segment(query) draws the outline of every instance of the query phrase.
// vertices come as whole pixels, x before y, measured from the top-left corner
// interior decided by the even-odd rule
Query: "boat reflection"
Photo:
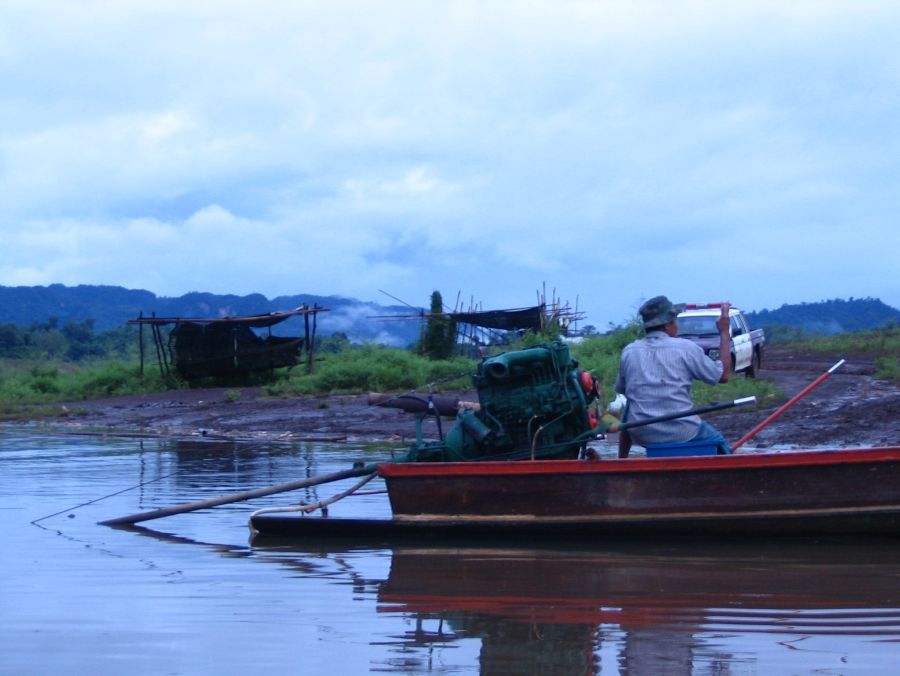
[[[452,671],[453,648],[477,646],[480,673],[651,674],[760,673],[776,659],[802,651],[806,666],[827,670],[849,650],[868,655],[900,642],[900,538],[793,540],[622,540],[560,546],[489,547],[461,542],[441,546],[285,540],[256,537],[250,549],[205,544],[223,556],[237,556],[288,569],[290,578],[344,582],[361,603],[374,604],[377,617],[402,619],[402,630],[379,635],[378,643],[393,656],[372,668],[394,672]],[[174,542],[192,541],[138,527],[129,530]]]
[[[398,614],[411,620],[411,630],[396,638],[398,648],[416,651],[467,639],[479,639],[481,672],[526,673],[539,666],[541,673],[598,673],[604,647],[612,650],[619,673],[693,674],[699,666],[727,674],[738,663],[753,663],[759,655],[733,654],[716,637],[750,634],[763,637],[775,650],[814,637],[849,634],[894,642],[900,639],[900,540],[863,540],[803,540],[714,542],[683,540],[664,542],[625,541],[593,547],[543,548],[429,547],[393,546],[388,579],[376,581],[378,613]],[[282,563],[300,564],[306,557],[330,556],[342,561],[354,550],[337,551],[334,544],[274,546]],[[259,554],[269,545],[253,542]]]

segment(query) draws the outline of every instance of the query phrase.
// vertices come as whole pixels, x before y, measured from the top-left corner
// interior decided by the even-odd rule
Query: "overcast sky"
[[[664,293],[675,301],[729,300],[750,311],[833,298],[875,297],[900,308],[900,2],[876,1],[516,1],[304,2],[0,0],[0,285],[111,284],[172,296],[190,292],[341,295],[390,305],[390,295],[424,307],[435,288],[451,306],[458,296],[489,309],[532,305],[540,288],[576,305],[598,329],[629,320],[642,300]]]

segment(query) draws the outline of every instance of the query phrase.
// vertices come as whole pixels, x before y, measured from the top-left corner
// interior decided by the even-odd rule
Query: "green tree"
[[[44,357],[53,359],[57,358],[61,358],[67,355],[69,348],[69,343],[63,334],[56,330],[33,333],[30,338],[35,358],[36,357]]]
[[[431,298],[431,304],[420,352],[431,360],[444,360],[453,356],[456,346],[456,322],[444,312],[442,298],[439,291],[433,291]]]
[[[0,356],[10,358],[14,358],[21,357],[24,349],[24,340],[17,326],[13,323],[0,324]]]
[[[345,332],[335,332],[330,336],[320,337],[316,336],[316,342],[315,351],[323,353],[339,353],[351,347],[351,341]]]
[[[60,331],[68,342],[69,347],[67,354],[70,360],[77,361],[92,357],[98,357],[103,355],[103,348],[95,342],[94,329],[95,319],[87,319],[80,322],[68,321]]]

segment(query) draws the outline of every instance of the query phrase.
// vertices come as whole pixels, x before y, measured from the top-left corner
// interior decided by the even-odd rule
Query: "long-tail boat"
[[[589,443],[607,428],[598,409],[600,394],[593,376],[579,368],[564,343],[556,342],[483,359],[473,379],[480,401],[459,410],[455,426],[438,442],[423,441],[420,427],[416,442],[401,460],[357,467],[353,475],[384,478],[392,510],[392,519],[313,518],[284,515],[281,510],[260,510],[251,517],[251,528],[264,534],[333,536],[438,537],[454,534],[487,537],[580,536],[591,534],[750,534],[771,535],[878,534],[900,535],[900,447],[717,454],[715,447],[705,446],[677,450],[661,449],[658,457],[603,459],[589,453]],[[746,402],[740,400],[689,411],[695,414]],[[298,506],[297,511],[309,512],[323,504]],[[685,415],[685,411],[653,420]]]

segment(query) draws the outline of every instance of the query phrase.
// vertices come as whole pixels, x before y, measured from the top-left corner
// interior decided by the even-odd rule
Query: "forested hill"
[[[56,284],[48,286],[14,287],[0,286],[0,324],[13,323],[22,326],[51,321],[62,327],[68,322],[94,321],[94,330],[99,332],[123,327],[129,319],[154,314],[159,317],[210,317],[252,315],[289,310],[305,305],[325,307],[330,311],[318,315],[317,328],[320,335],[343,333],[355,341],[371,341],[404,347],[416,341],[421,327],[417,320],[381,322],[371,317],[411,315],[417,311],[405,306],[390,305],[384,306],[342,297],[301,294],[270,299],[260,294],[241,296],[194,292],[177,297],[159,297],[147,290],[133,290],[115,286],[80,285],[72,287]],[[276,327],[281,335],[299,335],[302,319],[294,318]]]
[[[122,287],[81,285],[72,287],[56,284],[48,286],[14,287],[0,286],[0,324],[11,323],[23,326],[54,321],[60,327],[69,322],[93,321],[94,330],[98,332],[123,327],[129,319],[154,314],[159,317],[212,317],[262,314],[293,309],[303,305],[326,307],[331,311],[318,315],[318,330],[321,336],[342,332],[355,341],[370,341],[403,347],[414,343],[418,338],[421,327],[418,321],[380,321],[374,317],[415,315],[418,309],[400,305],[380,305],[343,297],[300,294],[269,299],[259,293],[242,296],[194,292],[178,297],[160,297],[149,291],[126,289]],[[803,334],[818,335],[879,328],[891,323],[900,325],[900,310],[873,298],[851,299],[784,305],[775,310],[745,311],[752,328],[764,327],[772,339],[781,335],[797,338]],[[280,335],[295,335],[302,329],[297,318],[278,326]]]
[[[858,299],[851,298],[847,300],[837,299],[818,302],[784,305],[774,310],[764,310],[745,313],[751,326],[766,328],[768,333],[773,333],[774,327],[789,327],[806,334],[825,335],[879,328],[900,324],[900,310],[890,306],[877,299],[870,298]]]

